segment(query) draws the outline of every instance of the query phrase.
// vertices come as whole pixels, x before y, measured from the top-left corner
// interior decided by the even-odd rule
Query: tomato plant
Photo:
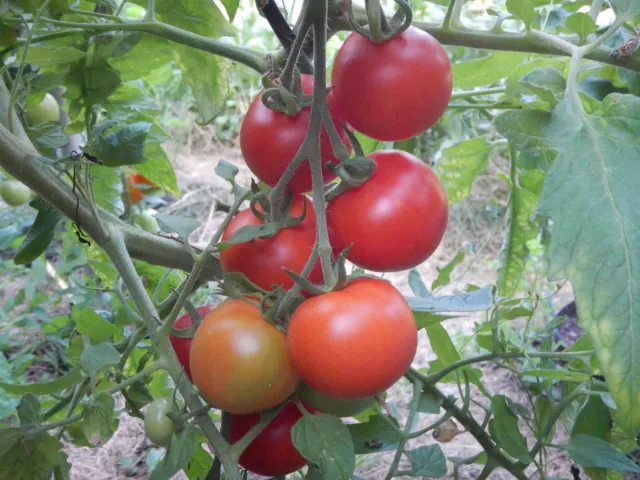
[[[292,278],[285,272],[284,267],[296,273],[301,272],[313,247],[316,237],[316,221],[312,203],[307,197],[300,195],[294,197],[289,208],[289,213],[292,218],[297,218],[306,215],[298,225],[282,229],[272,237],[234,245],[220,253],[220,261],[223,269],[227,272],[239,272],[245,274],[247,278],[260,287],[269,291],[275,284],[288,289],[292,287],[294,283]],[[259,225],[263,222],[254,215],[250,209],[246,209],[237,214],[229,223],[222,237],[223,242],[229,240],[240,228],[251,225]],[[323,279],[319,263],[317,261],[309,276],[309,280],[313,283],[318,283]]]
[[[342,417],[347,417],[355,415],[371,407],[375,402],[374,397],[368,397],[360,399],[348,400],[344,400],[333,398],[315,391],[308,387],[306,384],[302,383],[297,393],[307,406],[308,405],[321,412]]]
[[[35,126],[48,121],[58,121],[60,114],[60,109],[56,100],[51,94],[46,93],[42,101],[37,105],[26,110],[25,113],[28,123]]]
[[[192,342],[192,338],[186,338],[170,335],[169,339],[174,350],[181,364],[190,380],[193,380],[190,365],[190,354]],[[193,324],[191,317],[188,313],[186,313],[177,319],[174,325],[174,329],[185,329],[191,327]],[[203,320],[213,309],[213,306],[201,306],[196,309]]]
[[[247,165],[258,178],[271,186],[275,185],[298,150],[306,135],[311,113],[309,108],[303,108],[297,115],[293,116],[271,110],[262,103],[262,91],[256,97],[251,104],[243,121],[240,132],[240,147]],[[306,161],[296,171],[288,185],[291,191],[301,193],[311,190],[311,169]],[[323,166],[338,161],[332,152],[332,146],[327,132],[323,128],[320,141],[320,153]],[[339,122],[333,110],[330,112],[335,123],[341,140],[345,145],[350,146],[349,138]],[[313,76],[301,75],[302,89],[305,94],[311,94],[313,90]],[[325,183],[336,176],[325,169],[323,172]]]
[[[322,394],[339,399],[359,399],[381,393],[391,386],[408,370],[417,348],[417,329],[413,315],[404,298],[392,285],[382,280],[364,278],[354,280],[343,289],[307,300],[293,313],[287,335],[287,344],[294,367],[308,386]]]
[[[190,356],[190,367],[194,383],[205,398],[221,409],[231,413],[248,413],[259,412],[281,403],[293,393],[299,384],[299,379],[293,368],[287,352],[284,334],[263,319],[259,308],[252,301],[240,299],[230,299],[218,306],[206,316],[193,339]]]
[[[145,414],[144,423],[145,434],[150,441],[161,446],[168,446],[171,438],[175,430],[175,423],[166,413],[175,412],[176,408],[170,398],[159,398],[151,402]]]
[[[289,402],[255,439],[242,454],[239,460],[240,465],[250,471],[257,474],[270,477],[284,475],[298,470],[309,462],[300,454],[293,444],[291,437],[291,429],[302,416],[302,413],[294,402]],[[232,444],[236,442],[246,434],[260,419],[260,414],[254,414],[238,415],[232,414],[229,421],[229,439]]]
[[[363,185],[341,194],[328,204],[327,221],[333,246],[340,251],[351,245],[347,258],[355,264],[363,268],[376,271],[396,271],[410,269],[424,262],[438,247],[446,229],[448,217],[448,207],[443,186],[433,171],[422,161],[409,153],[395,150],[383,150],[369,155],[376,165],[375,174]]]
[[[409,27],[405,32],[381,43],[376,43],[356,33],[350,35],[340,49],[335,59],[332,72],[332,83],[339,112],[353,128],[372,138],[387,141],[398,141],[415,137],[436,123],[447,107],[452,92],[453,84],[451,64],[445,50],[433,36],[414,27]]]
[[[10,206],[18,206],[28,202],[32,195],[31,190],[26,186],[20,182],[15,180],[5,180],[0,183],[0,196],[5,203]]]

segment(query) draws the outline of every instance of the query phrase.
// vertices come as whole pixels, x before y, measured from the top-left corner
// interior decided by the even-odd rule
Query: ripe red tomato
[[[170,334],[169,339],[171,344],[186,374],[191,381],[193,381],[190,366],[190,352],[192,341],[190,338],[181,338]],[[174,325],[174,329],[185,329],[191,327],[193,323],[189,314],[186,313],[177,319]],[[196,309],[202,318],[203,319],[213,310],[213,306],[208,305],[199,307]]]
[[[306,107],[295,116],[291,116],[270,109],[261,102],[262,92],[260,92],[252,102],[241,126],[240,135],[240,147],[246,163],[250,170],[262,181],[272,186],[276,184],[290,162],[294,158],[306,135],[311,113],[310,107]],[[288,186],[291,191],[298,193],[310,191],[312,186],[310,166],[305,161],[293,176]],[[327,132],[323,127],[320,140],[322,164],[329,162],[337,163]],[[332,110],[332,117],[342,141],[350,150],[350,140]],[[313,77],[309,75],[301,75],[303,93],[311,94],[313,90]],[[336,177],[325,169],[323,172],[325,184]]]
[[[303,415],[294,402],[288,402],[280,412],[256,438],[241,455],[239,461],[240,466],[254,473],[268,477],[272,477],[289,474],[303,467],[309,461],[302,457],[293,444],[291,437],[291,430],[295,424]],[[229,423],[229,440],[233,444],[245,435],[260,419],[260,415],[256,413],[245,415],[231,415]],[[317,413],[312,409],[304,405],[312,413]]]
[[[144,175],[137,173],[131,173],[127,175],[127,186],[129,197],[131,204],[138,204],[147,193],[148,189],[142,189],[138,188],[138,185],[145,185],[151,187],[157,187],[157,185],[149,180]]]
[[[339,113],[353,128],[370,137],[384,141],[397,141],[411,138],[423,132],[436,123],[446,109],[451,96],[453,85],[451,65],[446,52],[437,40],[429,34],[410,26],[405,32],[387,41],[377,44],[356,33],[352,33],[343,44],[336,57],[332,72],[332,83],[335,87],[335,100],[340,109]]]
[[[279,285],[287,289],[293,287],[294,281],[282,268],[286,268],[297,273],[301,272],[311,253],[316,237],[316,220],[312,202],[306,196],[296,195],[292,200],[290,211],[291,217],[298,217],[302,215],[306,203],[306,216],[299,225],[280,230],[275,236],[265,239],[257,239],[250,242],[235,245],[220,252],[220,259],[222,267],[225,272],[239,272],[244,274],[253,282],[265,290],[271,290],[274,285]],[[261,221],[253,213],[250,209],[246,209],[234,217],[228,225],[222,237],[223,242],[229,239],[240,228],[249,225],[260,225]],[[313,283],[320,283],[323,277],[319,260],[314,266],[308,278]]]
[[[417,329],[411,309],[402,295],[390,284],[382,280],[366,278],[360,278],[351,282],[343,289],[306,300],[295,311],[291,319],[287,335],[287,343],[291,361],[304,382],[315,391],[337,399],[358,399],[379,394],[391,386],[408,370],[417,348]]]
[[[190,356],[190,367],[194,383],[198,388],[202,396],[219,408],[228,412],[241,414],[259,412],[273,407],[286,400],[296,389],[299,383],[299,378],[292,365],[286,347],[285,335],[263,319],[259,307],[253,302],[241,299],[230,299],[219,305],[204,318],[193,339]]]
[[[338,252],[352,244],[347,257],[351,262],[365,269],[384,272],[410,269],[425,261],[437,248],[444,234],[448,219],[448,207],[443,186],[432,170],[422,161],[409,153],[395,150],[374,152],[369,157],[376,162],[376,170],[370,179],[361,186],[344,192],[329,202],[327,209],[327,221],[332,244]]]

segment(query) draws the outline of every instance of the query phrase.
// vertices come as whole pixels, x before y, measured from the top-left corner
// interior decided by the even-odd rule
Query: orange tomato
[[[190,368],[194,383],[198,388],[202,396],[219,408],[231,413],[242,414],[259,412],[273,407],[285,401],[296,389],[299,384],[299,378],[292,365],[287,352],[285,335],[263,319],[260,310],[256,304],[240,299],[229,299],[218,306],[204,318],[192,341],[190,356]]]
[[[139,203],[146,194],[147,189],[142,189],[138,188],[138,185],[145,185],[151,187],[157,187],[157,185],[149,180],[144,175],[137,173],[132,173],[127,175],[127,188],[129,196],[130,202],[134,205]]]

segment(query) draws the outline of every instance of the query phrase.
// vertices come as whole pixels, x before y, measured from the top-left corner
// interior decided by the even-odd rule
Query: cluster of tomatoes
[[[250,298],[229,299],[217,306],[197,309],[203,320],[192,339],[171,337],[171,342],[184,369],[205,399],[230,415],[230,442],[235,442],[260,420],[259,413],[285,402],[296,392],[309,412],[351,416],[364,409],[407,372],[417,348],[417,331],[412,311],[403,296],[388,282],[372,277],[361,277],[347,283],[343,288],[304,300],[292,314],[286,334],[263,318],[259,304]],[[351,146],[344,125],[349,125],[368,136],[385,141],[397,141],[416,136],[436,122],[446,108],[452,89],[450,61],[434,37],[411,27],[403,33],[379,45],[354,33],[347,39],[336,57],[328,101],[332,118],[345,145]],[[327,204],[327,221],[336,254],[351,245],[347,258],[359,267],[378,272],[404,270],[422,263],[438,247],[447,224],[448,210],[443,188],[435,174],[423,161],[403,151],[385,150],[370,155],[376,166],[374,174],[362,185],[336,196]],[[312,202],[303,194],[311,188],[311,168],[304,162],[287,185],[294,195],[290,207],[290,217],[306,216],[295,226],[282,228],[273,236],[231,246],[219,254],[225,272],[239,272],[264,290],[293,287],[293,281],[284,268],[300,273],[316,242],[316,220]],[[304,108],[294,117],[270,109],[261,102],[261,93],[252,103],[242,125],[240,139],[242,152],[249,168],[263,182],[274,186],[303,142],[310,119],[310,108]],[[300,468],[307,462],[293,446],[290,431],[302,414],[295,402],[289,402],[240,457],[240,465],[256,473],[269,476],[284,475]],[[221,240],[226,241],[243,226],[261,224],[261,220],[248,208],[238,213],[229,223]],[[326,130],[321,132],[321,153],[326,181],[335,178],[327,164],[336,162]],[[322,271],[318,263],[307,278],[313,283],[322,283]],[[302,76],[303,93],[312,93],[312,76]],[[174,328],[189,328],[191,320],[188,314],[179,318]]]

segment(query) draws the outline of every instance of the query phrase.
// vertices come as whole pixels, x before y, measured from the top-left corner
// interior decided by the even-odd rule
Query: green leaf
[[[144,145],[151,127],[151,123],[145,122],[137,122],[121,128],[104,136],[99,136],[96,140],[92,154],[100,158],[103,162],[105,166],[112,167],[135,164],[143,161],[144,155]]]
[[[503,297],[509,297],[515,295],[522,279],[529,253],[527,243],[538,235],[539,227],[531,220],[534,216],[538,201],[539,192],[543,182],[545,173],[540,170],[532,170],[521,173],[519,185],[511,185],[511,200],[508,210],[508,223],[505,237],[500,256],[500,262],[498,272],[497,286],[499,295]]]
[[[229,162],[225,160],[220,160],[214,169],[214,172],[220,177],[232,183],[233,184],[237,175],[239,171],[238,167]]]
[[[278,225],[271,223],[265,223],[267,224],[253,225],[246,225],[237,230],[227,241],[216,244],[218,250],[223,250],[233,245],[252,241],[259,238],[274,235],[278,230]]]
[[[514,111],[506,112],[495,118],[494,123],[500,134],[509,140],[518,150],[547,164],[553,163],[557,155],[557,151],[551,146],[550,141],[547,137],[546,129],[549,124],[551,117],[551,113],[540,110],[526,110],[522,111]]]
[[[111,56],[108,60],[109,64],[120,72],[121,80],[134,80],[145,77],[155,70],[167,64],[173,60],[173,44],[167,40],[139,32],[128,35],[129,39],[126,47],[120,51],[115,52],[115,56]],[[153,56],[148,53],[153,51]]]
[[[58,453],[63,446],[59,440],[45,433],[27,437],[10,430],[0,431],[0,478],[15,480],[49,479],[52,474],[54,467],[60,464],[61,458]]]
[[[198,447],[199,445],[199,435],[193,428],[173,435],[166,454],[162,461],[151,474],[150,480],[164,480],[172,477],[186,466]]]
[[[436,373],[443,368],[460,360],[461,358],[448,333],[444,327],[440,324],[434,324],[426,328],[426,332],[429,338],[431,348],[437,357],[437,361],[430,363],[431,368],[429,373]],[[470,381],[482,389],[483,388],[477,371],[468,366],[464,366],[457,370],[459,372],[467,372]]]
[[[537,437],[541,437],[544,433],[545,427],[553,412],[553,406],[550,400],[545,397],[541,396],[536,399],[534,406],[535,415],[533,422],[534,431]],[[548,434],[546,440],[551,441],[556,428],[555,423],[551,430]]]
[[[36,218],[29,230],[26,237],[20,246],[14,258],[14,262],[19,265],[23,265],[31,262],[43,254],[53,239],[56,227],[63,216],[52,205],[39,197],[37,197],[28,204],[39,211]]]
[[[239,6],[240,0],[221,0],[221,2],[228,14],[230,21],[233,21],[234,18]]]
[[[435,445],[422,446],[414,450],[410,450],[405,452],[411,463],[412,471],[412,475],[431,478],[439,478],[444,477],[447,471],[446,459],[441,449],[440,445],[434,444]]]
[[[454,315],[440,315],[427,312],[413,311],[414,316],[416,323],[418,329],[426,328],[431,325],[442,322],[446,320],[453,319],[458,317]]]
[[[489,56],[464,62],[457,63],[452,66],[455,88],[469,88],[493,84],[504,78],[518,65],[527,58],[527,54],[516,52],[506,52],[498,51]]]
[[[80,365],[90,376],[94,377],[103,368],[117,364],[120,357],[119,352],[112,346],[108,344],[100,344],[96,345],[86,345],[80,357]]]
[[[56,379],[49,382],[39,383],[31,383],[23,385],[4,383],[0,383],[0,388],[13,395],[17,395],[29,393],[36,395],[43,395],[56,393],[71,387],[77,383],[83,378],[78,368],[73,368],[71,371],[62,377]]]
[[[355,132],[355,135],[362,148],[365,155],[367,155],[379,149],[383,146],[385,142],[373,139],[362,134],[358,132]]]
[[[82,51],[73,47],[55,46],[48,46],[30,46],[27,53],[26,59],[26,63],[36,64],[40,66],[51,66],[75,62],[85,57],[86,54]],[[20,47],[16,53],[18,60],[22,58],[24,47]]]
[[[323,480],[350,480],[355,468],[355,456],[354,443],[346,426],[335,416],[322,414],[320,415],[304,415],[294,426],[291,431],[293,444],[303,457],[317,465],[321,469]]]
[[[435,313],[440,312],[458,312],[487,311],[493,304],[493,287],[484,287],[484,288],[468,292],[455,295],[420,297],[405,297],[412,310]]]
[[[116,331],[116,326],[96,313],[93,309],[89,308],[80,309],[74,306],[72,310],[72,320],[75,322],[77,331],[81,334],[87,336],[91,339],[100,342],[105,341],[113,336]]]
[[[188,239],[192,232],[200,226],[200,222],[197,220],[189,218],[175,216],[160,214],[156,214],[155,217],[161,230],[168,233],[177,233],[184,242],[188,242]]]
[[[506,4],[508,12],[523,21],[528,28],[531,23],[537,18],[537,14],[533,6],[529,0],[507,0],[507,4]]]
[[[495,434],[500,445],[508,454],[515,458],[528,463],[530,460],[526,440],[519,430],[517,417],[509,407],[506,397],[502,395],[497,395],[492,398],[491,409],[494,417],[491,421],[491,429]]]
[[[580,40],[580,44],[584,44],[586,41],[588,36],[596,31],[597,27],[596,23],[590,15],[586,13],[579,12],[571,15],[565,20],[565,27],[571,31],[579,35]]]
[[[68,137],[64,132],[60,123],[53,121],[47,121],[33,127],[29,127],[29,136],[40,150],[53,150],[64,146],[68,144]]]
[[[370,417],[369,421],[363,423],[353,424],[347,426],[351,435],[355,449],[355,454],[359,455],[364,454],[378,453],[380,452],[397,449],[399,442],[402,437],[401,433],[394,429],[382,418],[378,414]],[[392,418],[391,422],[396,422]]]
[[[151,181],[168,192],[177,197],[181,196],[173,167],[168,157],[161,144],[162,140],[157,140],[160,130],[159,126],[153,125],[150,131],[149,137],[144,147],[144,162],[134,165],[134,170],[144,175]]]
[[[430,298],[432,295],[427,289],[419,273],[416,269],[411,269],[408,276],[408,282],[413,294],[418,297]]]
[[[118,71],[113,68],[103,59],[93,61],[91,65],[84,69],[84,98],[88,106],[104,102],[121,84],[121,80]]]
[[[531,71],[518,81],[524,92],[520,96],[520,100],[527,106],[549,111],[555,107],[563,97],[566,87],[566,82],[562,74],[554,67],[549,66],[539,69],[535,69]],[[538,101],[526,100],[526,93],[531,93],[541,100]]]
[[[204,436],[200,435],[197,448],[195,452],[184,469],[184,472],[190,480],[200,480],[205,479],[211,468],[213,460],[211,456],[202,446],[202,444],[206,444],[207,440]]]
[[[572,372],[560,369],[556,370],[546,369],[537,369],[535,370],[526,370],[521,373],[525,376],[528,376],[540,378],[545,378],[555,380],[560,380],[568,382],[577,382],[582,383],[590,380],[592,376],[578,372]]]
[[[41,407],[40,402],[36,396],[31,393],[26,393],[22,398],[17,408],[17,413],[20,420],[21,427],[37,425],[40,423],[40,415]]]
[[[564,445],[557,445],[569,453],[570,457],[578,464],[584,467],[590,467],[605,468],[625,472],[629,472],[640,473],[640,468],[635,462],[628,458],[617,450],[609,443],[603,440],[587,435],[580,434],[572,437],[569,443]]]
[[[611,4],[613,8],[617,15],[625,15],[625,14],[629,17],[640,14],[640,4],[635,0],[611,0]]]
[[[600,396],[594,395],[590,395],[584,405],[581,409],[574,423],[571,433],[572,437],[582,434],[601,439],[605,441],[609,441],[611,437],[611,412]],[[586,467],[585,472],[592,480],[607,480],[607,471],[604,469]]]
[[[111,438],[114,432],[114,424],[113,419],[115,402],[112,396],[104,394],[100,394],[90,403],[84,407],[83,416],[82,431],[90,443],[95,446],[101,445]]]
[[[436,414],[440,413],[442,401],[431,394],[423,391],[420,395],[417,411],[424,413]]]
[[[435,167],[436,172],[443,184],[445,189],[447,200],[450,205],[466,199],[469,195],[474,181],[487,167],[491,148],[489,141],[484,137],[479,137],[463,141],[444,150]]]
[[[450,276],[454,268],[458,265],[464,260],[465,256],[464,252],[459,252],[443,269],[438,268],[438,277],[434,281],[431,286],[432,291],[439,287],[447,285],[450,283]]]
[[[640,262],[640,242],[636,241],[640,233],[640,168],[640,141],[637,133],[640,129],[640,98],[629,95],[612,94],[605,99],[601,110],[592,116],[578,115],[564,102],[555,110],[548,131],[560,154],[546,176],[539,205],[539,211],[553,220],[553,233],[549,250],[551,279],[568,278],[572,283],[581,325],[590,335],[600,364],[616,403],[621,424],[631,432],[636,432],[640,426],[640,411],[637,407],[640,396],[640,343],[633,340],[640,335]]]
[[[97,202],[101,207],[114,214],[120,216],[124,211],[124,205],[121,197],[123,188],[120,173],[117,169],[96,165],[89,166],[94,196]]]

